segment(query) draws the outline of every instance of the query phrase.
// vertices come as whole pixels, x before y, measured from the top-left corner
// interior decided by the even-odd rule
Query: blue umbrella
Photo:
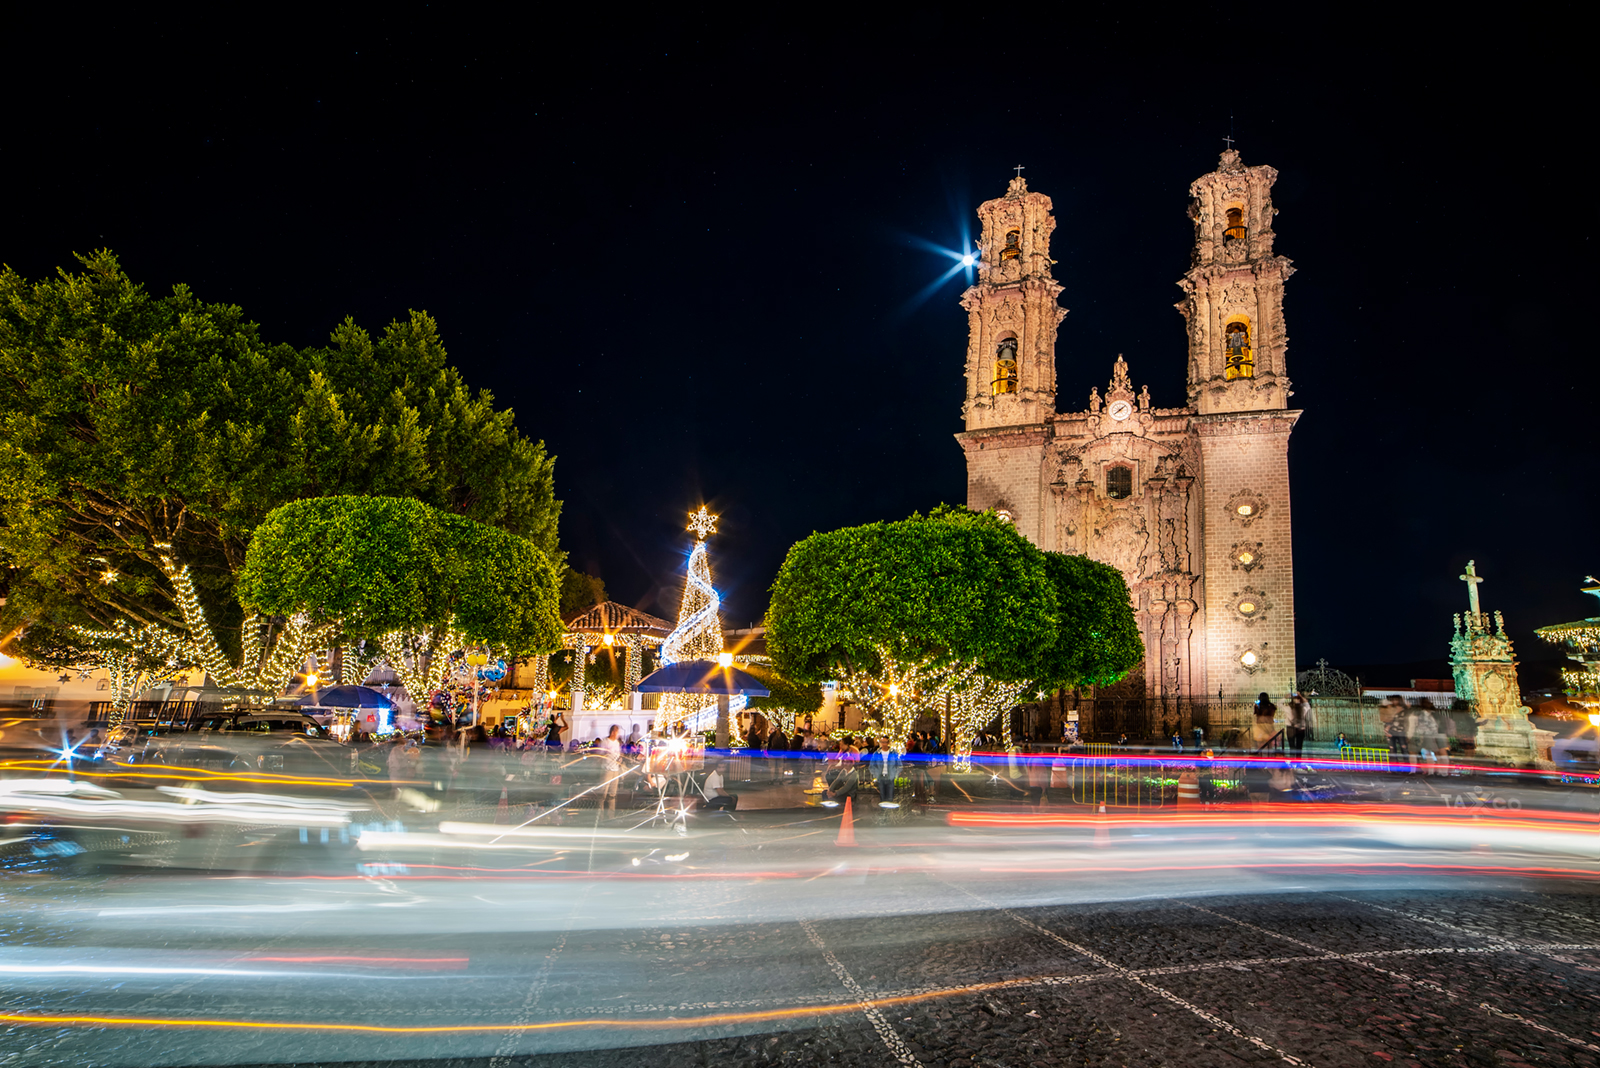
[[[693,693],[761,697],[770,696],[770,691],[755,677],[737,668],[723,667],[712,660],[691,660],[676,663],[660,668],[643,679],[637,687],[639,691],[653,693]]]
[[[370,687],[355,685],[338,685],[322,688],[306,694],[298,700],[299,704],[320,707],[331,707],[383,709],[393,707],[393,701],[383,693]]]

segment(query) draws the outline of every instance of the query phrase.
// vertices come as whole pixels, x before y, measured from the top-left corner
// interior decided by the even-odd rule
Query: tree
[[[919,712],[942,711],[950,683],[972,674],[1025,688],[1038,677],[1040,650],[1053,641],[1057,623],[1055,596],[1046,576],[1043,555],[1005,523],[961,510],[942,509],[932,515],[814,534],[792,547],[773,586],[767,619],[769,651],[778,670],[802,681],[842,680],[855,700],[896,744],[903,742]]]
[[[560,646],[558,570],[547,554],[525,538],[407,498],[341,496],[301,500],[278,507],[257,527],[238,581],[239,600],[252,610],[286,618],[305,617],[304,626],[338,640],[375,642],[416,701],[424,701],[438,682],[445,655],[472,641],[484,641],[505,657],[547,652]]]
[[[595,576],[567,568],[563,575],[560,594],[560,613],[563,619],[609,600],[603,580]]]
[[[812,535],[792,547],[774,584],[767,618],[769,651],[778,670],[811,682],[837,677],[888,737],[899,743],[920,713],[951,716],[951,750],[959,766],[965,762],[973,735],[985,722],[1043,688],[1121,677],[1142,655],[1125,584],[1115,570],[1094,562],[1042,552],[994,514],[942,506],[929,515]]]
[[[793,731],[797,717],[815,713],[822,708],[823,694],[820,686],[814,682],[799,682],[787,677],[768,664],[744,662],[740,664],[741,668],[762,682],[769,691],[769,697],[749,697],[745,707],[752,712],[759,712],[787,732]]]
[[[180,284],[166,297],[152,296],[128,277],[109,250],[80,258],[84,270],[36,283],[0,269],[0,561],[10,567],[9,599],[0,616],[6,633],[25,626],[19,651],[39,662],[95,648],[90,632],[108,633],[125,621],[138,634],[187,642],[185,658],[223,684],[279,686],[279,668],[307,652],[316,638],[292,624],[246,613],[234,590],[253,530],[274,507],[299,498],[355,493],[412,497],[445,511],[507,530],[554,554],[559,507],[553,488],[553,460],[516,430],[512,412],[496,410],[488,392],[472,393],[449,364],[433,319],[417,311],[373,338],[349,319],[334,331],[328,346],[304,349],[267,342],[236,306],[204,303]]]
[[[1044,554],[1047,573],[1055,591],[1060,619],[1056,639],[1043,658],[1041,680],[1058,689],[1086,684],[1110,685],[1140,665],[1146,652],[1131,608],[1131,597],[1121,572],[1111,565],[1080,556],[1048,552]]]

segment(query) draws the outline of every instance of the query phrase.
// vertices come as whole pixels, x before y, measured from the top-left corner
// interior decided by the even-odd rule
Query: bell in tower
[[[1191,268],[1178,283],[1186,295],[1176,306],[1186,319],[1189,339],[1189,401],[1199,414],[1287,408],[1291,389],[1284,362],[1287,340],[1283,317],[1283,286],[1294,270],[1288,259],[1274,254],[1272,187],[1278,174],[1271,166],[1245,166],[1236,150],[1223,151],[1217,170],[1196,180],[1190,187],[1190,216],[1196,230]]]

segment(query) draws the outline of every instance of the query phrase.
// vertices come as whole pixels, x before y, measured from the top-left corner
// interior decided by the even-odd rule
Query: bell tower
[[[1189,343],[1188,389],[1199,453],[1207,692],[1246,698],[1253,693],[1287,694],[1294,686],[1296,661],[1288,442],[1300,412],[1288,409],[1289,381],[1285,371],[1284,283],[1293,270],[1289,260],[1273,253],[1271,189],[1278,173],[1270,166],[1245,167],[1232,147],[1223,152],[1218,169],[1192,182],[1190,213],[1196,231],[1192,265],[1179,284],[1187,296],[1177,306],[1187,320]]]
[[[1285,366],[1286,336],[1282,311],[1284,283],[1293,272],[1290,260],[1273,254],[1275,208],[1271,204],[1271,190],[1278,173],[1271,166],[1244,167],[1238,152],[1231,147],[1222,153],[1218,169],[1191,183],[1189,214],[1196,230],[1191,268],[1178,283],[1186,295],[1175,307],[1186,317],[1189,343],[1188,386],[1189,404],[1202,415],[1225,412],[1285,409],[1291,392]]]
[[[956,436],[967,457],[969,506],[979,510],[993,508],[1036,544],[1047,544],[1045,457],[1055,417],[1055,344],[1058,325],[1067,313],[1056,302],[1062,288],[1051,275],[1050,238],[1055,225],[1050,197],[1029,191],[1019,171],[1003,197],[987,201],[978,208],[981,228],[978,281],[960,299],[969,316],[965,398],[962,410],[966,429]]]
[[[1042,424],[1055,413],[1055,339],[1058,325],[1067,312],[1055,304],[1062,288],[1051,275],[1050,238],[1055,225],[1050,197],[1029,191],[1021,174],[1011,180],[1006,196],[983,203],[977,210],[981,221],[979,281],[964,293],[960,303],[969,312],[969,340],[967,354],[967,389],[963,412],[966,430]]]

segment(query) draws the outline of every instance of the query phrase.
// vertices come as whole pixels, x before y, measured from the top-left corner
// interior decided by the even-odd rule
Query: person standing
[[[1287,744],[1292,760],[1301,761],[1304,745],[1312,730],[1312,711],[1308,700],[1296,691],[1290,697],[1286,732]]]
[[[898,776],[901,763],[900,755],[891,748],[888,737],[878,737],[878,748],[869,761],[869,769],[880,790],[880,805],[892,802],[894,794],[895,780]]]
[[[563,714],[559,711],[552,710],[551,717],[547,729],[546,746],[551,749],[559,750],[563,746],[562,733],[568,727]]]
[[[605,778],[601,788],[601,810],[611,813],[615,813],[618,784],[623,771],[621,733],[620,725],[613,724],[610,728],[608,736],[599,742],[598,747],[603,756],[603,773]]]

